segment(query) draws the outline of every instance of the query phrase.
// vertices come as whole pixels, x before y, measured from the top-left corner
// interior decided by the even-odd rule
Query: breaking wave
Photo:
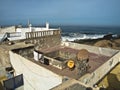
[[[68,41],[80,40],[87,39],[95,39],[102,38],[106,35],[104,34],[87,34],[83,33],[85,34],[77,33],[62,33],[62,40],[65,41],[67,40]]]
[[[117,37],[115,36],[120,35],[120,27],[97,27],[93,26],[95,27],[83,26],[63,26],[61,27],[62,31],[62,40],[64,41],[68,40],[69,41],[79,40],[90,39],[97,39],[102,38],[106,35],[111,34],[114,36],[112,37]]]

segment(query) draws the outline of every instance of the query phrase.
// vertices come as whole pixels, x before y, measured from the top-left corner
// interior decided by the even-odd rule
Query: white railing
[[[60,30],[50,30],[48,31],[42,31],[30,32],[26,32],[26,37],[27,39],[31,38],[35,38],[39,37],[52,35],[56,35],[60,34]]]
[[[12,33],[8,33],[8,37],[10,38],[11,37],[21,37],[21,32],[14,32]]]

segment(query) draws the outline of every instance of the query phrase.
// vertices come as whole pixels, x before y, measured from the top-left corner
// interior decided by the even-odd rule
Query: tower
[[[30,30],[31,33],[32,31],[32,24],[30,24],[30,20],[28,18],[28,27]]]
[[[49,29],[49,24],[50,23],[46,22],[46,29]]]

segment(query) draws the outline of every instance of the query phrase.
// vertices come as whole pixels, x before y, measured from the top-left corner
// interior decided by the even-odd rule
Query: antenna
[[[28,28],[30,24],[29,18],[28,21]]]

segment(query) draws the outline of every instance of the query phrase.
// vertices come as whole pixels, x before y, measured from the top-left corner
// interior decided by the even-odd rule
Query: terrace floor
[[[90,69],[89,67],[88,73],[90,73],[97,69],[99,67],[108,60],[110,59],[110,57],[102,55],[98,55],[94,53],[89,52],[89,63]],[[71,70],[68,69],[70,68],[66,68],[61,70],[50,65],[46,65],[36,61],[32,59],[31,61],[37,64],[38,64],[43,67],[59,75],[63,76],[67,76],[71,78],[77,79],[80,77],[77,77],[77,71],[75,69],[71,71]],[[79,50],[78,50],[71,48],[67,47],[55,46],[57,47],[53,47],[48,49],[44,49],[40,50],[40,52],[47,53],[52,52],[58,50],[63,50],[69,52],[76,53],[76,55]]]

